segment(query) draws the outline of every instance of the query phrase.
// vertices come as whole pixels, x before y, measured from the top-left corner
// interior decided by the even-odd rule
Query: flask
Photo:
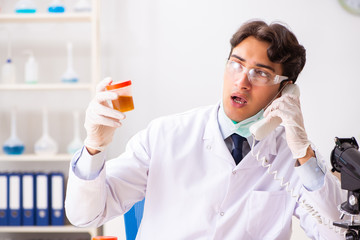
[[[51,13],[61,13],[65,12],[65,8],[63,2],[60,0],[53,0],[50,5],[48,9],[48,12]]]
[[[74,127],[74,137],[72,141],[70,143],[67,148],[67,152],[70,154],[73,154],[83,146],[83,142],[80,138],[79,125],[79,113],[78,111],[74,111],[73,113]]]
[[[48,120],[47,111],[45,107],[43,110],[43,133],[40,139],[35,143],[34,148],[34,152],[39,155],[54,155],[57,153],[58,149],[57,143],[49,136],[48,125]]]
[[[76,4],[74,8],[74,11],[77,12],[90,12],[91,10],[91,6],[88,0],[79,0]]]
[[[6,61],[6,62],[2,67],[2,76],[1,78],[3,83],[10,84],[14,84],[16,81],[16,68],[14,64],[11,59],[12,58],[8,58]]]
[[[20,0],[16,3],[15,8],[15,13],[35,13],[36,11],[36,6],[32,0]]]
[[[30,83],[30,84],[39,82],[38,81],[38,64],[31,51],[24,52],[30,55],[26,63],[25,64],[25,83]]]
[[[17,137],[16,128],[16,111],[14,108],[11,113],[11,131],[10,138],[6,140],[4,144],[3,145],[3,150],[5,154],[14,155],[19,155],[23,153],[25,148],[25,147],[22,141]]]
[[[70,41],[67,45],[67,51],[68,57],[67,68],[65,72],[62,77],[62,82],[69,83],[74,83],[78,82],[78,78],[76,73],[75,72],[73,68],[73,62],[72,49],[72,44]]]
[[[113,108],[121,112],[125,112],[130,111],[134,109],[134,105],[133,100],[131,89],[131,82],[130,80],[128,81],[122,82],[111,85],[106,86],[107,91],[112,91],[118,94],[118,98],[112,101]]]

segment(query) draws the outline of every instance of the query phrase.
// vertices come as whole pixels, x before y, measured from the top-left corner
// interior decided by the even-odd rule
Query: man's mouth
[[[237,96],[233,96],[231,97],[234,102],[238,104],[241,104],[242,105],[247,103],[247,101],[243,98]]]

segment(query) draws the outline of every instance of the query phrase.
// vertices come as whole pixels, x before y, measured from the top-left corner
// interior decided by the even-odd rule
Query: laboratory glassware
[[[41,138],[35,143],[34,148],[34,152],[39,155],[54,155],[57,153],[58,149],[57,143],[50,137],[48,128],[48,115],[47,110],[45,107],[43,110],[43,117],[42,115],[43,121],[43,132]]]
[[[35,3],[31,0],[20,0],[16,3],[15,8],[15,13],[35,13],[36,11],[36,7]]]
[[[73,114],[74,133],[74,137],[72,141],[70,143],[67,148],[67,152],[70,154],[73,154],[83,146],[83,142],[80,137],[79,124],[79,113],[78,111],[74,111]]]
[[[74,11],[77,12],[87,12],[91,11],[91,6],[88,0],[79,0],[76,4],[74,8]]]
[[[130,111],[134,109],[133,96],[132,98],[131,87],[131,81],[129,80],[130,81],[121,82],[106,86],[106,90],[114,92],[117,93],[118,97],[117,99],[113,100],[112,101],[113,108],[121,112],[125,112]]]
[[[10,33],[11,32],[7,31],[8,42],[7,56],[8,54],[7,59],[4,65],[2,66],[1,79],[3,83],[12,84],[16,82],[16,68],[12,60],[11,53],[11,40]]]
[[[33,51],[25,51],[25,54],[27,54],[30,56],[25,64],[25,83],[30,83],[30,84],[39,82],[38,81],[38,64],[32,52]]]
[[[2,67],[2,71],[1,78],[3,83],[10,84],[14,84],[16,81],[16,68],[11,58],[8,58],[5,63]]]
[[[76,73],[73,68],[73,46],[71,42],[70,41],[67,45],[67,53],[68,57],[67,68],[65,72],[62,77],[62,82],[69,83],[74,83],[78,82],[78,77]]]
[[[10,136],[5,142],[3,145],[3,150],[5,154],[12,155],[19,155],[23,153],[25,149],[25,146],[23,142],[18,138],[16,128],[16,111],[14,108],[11,112],[11,132]]]
[[[52,1],[48,9],[48,12],[53,13],[61,13],[65,12],[65,7],[63,3],[63,1],[59,0],[52,0]]]

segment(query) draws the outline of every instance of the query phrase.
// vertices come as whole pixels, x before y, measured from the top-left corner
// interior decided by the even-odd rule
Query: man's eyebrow
[[[241,61],[246,62],[246,60],[241,57],[234,54],[232,54],[231,57],[233,57]]]
[[[258,66],[257,67],[265,68],[271,70],[273,72],[275,72],[275,69],[270,66],[264,64],[258,63],[254,65]],[[235,58],[243,62],[245,62],[247,61],[243,58],[237,55],[233,54],[232,53],[231,57]]]
[[[275,73],[275,69],[267,65],[262,64],[259,63],[255,65],[262,68],[265,68],[270,70]]]

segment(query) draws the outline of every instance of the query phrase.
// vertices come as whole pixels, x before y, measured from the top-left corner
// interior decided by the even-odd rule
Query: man
[[[281,94],[281,90],[289,84],[294,84],[305,63],[305,50],[287,28],[279,24],[268,25],[261,21],[250,21],[242,26],[231,38],[232,47],[225,69],[222,101],[214,106],[199,108],[180,114],[160,118],[151,122],[148,127],[137,134],[129,141],[125,152],[116,159],[105,162],[104,152],[106,145],[110,143],[115,129],[120,126],[125,115],[108,107],[105,102],[116,98],[113,93],[104,91],[105,86],[111,84],[111,79],[107,79],[98,84],[97,95],[87,109],[85,124],[87,135],[84,148],[74,156],[70,169],[66,203],[67,216],[72,223],[79,226],[101,225],[107,221],[128,211],[133,204],[145,198],[144,216],[136,239],[290,239],[292,216],[298,217],[302,227],[311,239],[343,239],[332,229],[331,222],[338,218],[337,206],[346,199],[336,178],[325,169],[324,161],[308,139],[305,130],[298,96],[291,94]],[[264,116],[268,121],[275,117],[281,117],[283,124],[261,141],[254,141],[248,127]],[[262,160],[289,183],[288,187],[275,179],[258,160]],[[309,211],[317,212],[313,218]],[[313,206],[306,210],[302,205]],[[289,192],[292,188],[294,197]]]

